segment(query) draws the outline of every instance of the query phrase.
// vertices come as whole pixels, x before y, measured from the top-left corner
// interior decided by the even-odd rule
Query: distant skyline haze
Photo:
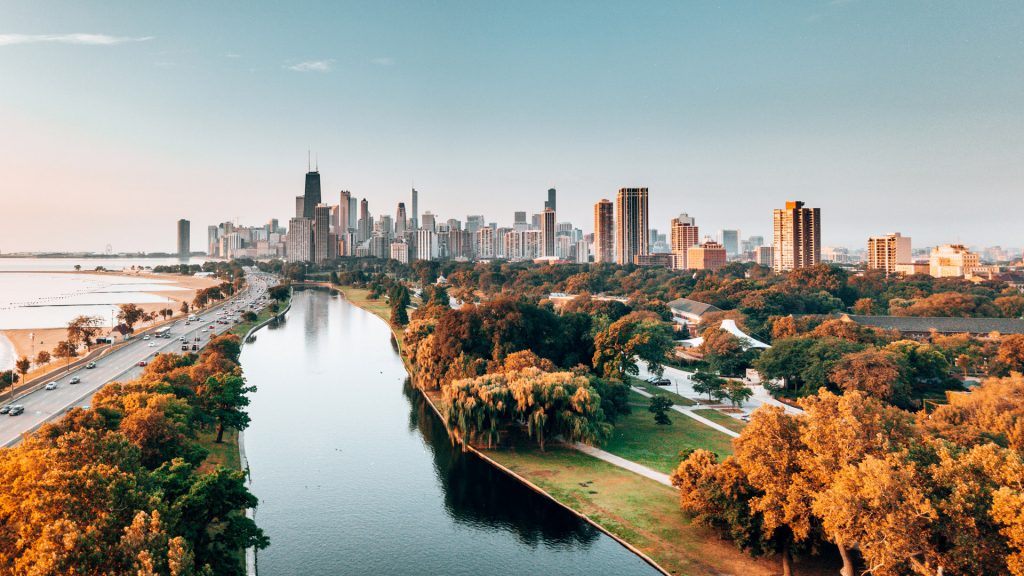
[[[868,237],[900,231],[918,247],[950,242],[1021,247],[1024,175],[1024,3],[831,1],[755,2],[318,2],[233,4],[39,1],[0,5],[0,252],[31,251],[175,251],[176,221],[190,220],[193,249],[203,249],[207,225],[228,221],[256,225],[275,217],[285,224],[303,190],[308,148],[318,156],[323,200],[336,203],[340,189],[369,200],[371,213],[392,214],[416,186],[420,214],[429,211],[444,220],[476,214],[509,226],[515,211],[542,212],[549,187],[558,189],[557,219],[592,232],[594,204],[624,188],[648,188],[652,229],[668,232],[670,219],[686,211],[706,233],[737,228],[744,235],[771,236],[772,210],[793,199],[821,209],[822,244],[864,248]]]

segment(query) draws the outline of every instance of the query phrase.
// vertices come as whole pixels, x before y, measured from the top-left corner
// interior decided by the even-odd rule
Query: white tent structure
[[[721,322],[720,329],[725,331],[735,336],[741,342],[745,349],[754,348],[765,349],[770,348],[770,345],[759,341],[746,334],[738,328],[734,320],[726,319]],[[699,337],[681,341],[680,344],[687,348],[697,348],[701,346],[704,341],[703,337]]]

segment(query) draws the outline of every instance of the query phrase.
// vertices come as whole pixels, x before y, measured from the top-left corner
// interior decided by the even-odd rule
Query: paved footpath
[[[705,425],[734,438],[739,437],[739,433],[729,429],[693,412],[691,407],[677,405],[673,404],[672,409],[677,412],[685,415]],[[652,398],[652,394],[641,388],[630,386],[633,391],[647,398]],[[698,409],[707,407],[698,406]]]
[[[667,486],[672,487],[669,475],[657,471],[632,461],[620,457],[595,447],[580,443],[575,443],[572,447],[584,453],[635,473],[653,480]]]

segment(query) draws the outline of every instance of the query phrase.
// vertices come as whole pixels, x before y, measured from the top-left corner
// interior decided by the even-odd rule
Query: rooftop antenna
[[[307,148],[307,172],[309,172],[311,168],[311,159],[310,161],[311,156],[311,152],[309,148]]]
[[[318,172],[318,153],[316,157],[315,171]]]

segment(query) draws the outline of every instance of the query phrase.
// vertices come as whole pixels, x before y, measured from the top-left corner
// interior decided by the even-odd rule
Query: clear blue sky
[[[673,215],[686,210],[709,234],[723,227],[769,236],[772,208],[794,198],[823,209],[823,243],[862,246],[869,235],[899,230],[921,245],[952,241],[1021,246],[1024,199],[1024,2],[843,0],[720,2],[679,0],[664,2],[286,2],[70,2],[6,0],[0,7],[0,250],[92,249],[174,250],[174,220],[193,220],[193,246],[204,247],[205,225],[233,218],[247,224],[290,216],[303,184],[307,146],[317,152],[327,201],[343,188],[369,200],[372,213],[392,213],[414,181],[421,194],[420,209],[460,219],[473,212],[509,224],[514,210],[540,211],[547,187],[559,189],[559,218],[592,229],[592,203],[624,186],[650,187],[653,227],[664,229]]]

